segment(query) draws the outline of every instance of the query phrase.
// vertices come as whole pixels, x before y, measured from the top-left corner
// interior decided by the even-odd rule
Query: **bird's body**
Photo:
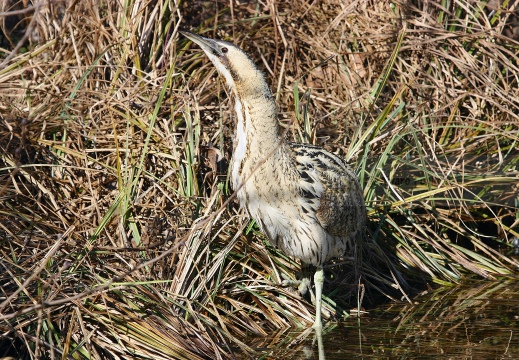
[[[348,248],[363,231],[366,221],[366,213],[362,190],[355,174],[341,158],[319,147],[285,141],[277,116],[277,106],[263,75],[244,51],[229,42],[204,38],[190,33],[182,33],[201,47],[226,80],[234,94],[237,122],[231,164],[231,180],[241,207],[256,221],[271,243],[287,255],[299,258],[303,262],[317,266],[315,278],[316,292],[316,320],[313,327],[321,328],[321,294],[324,277],[323,264],[331,258],[343,255]]]
[[[233,177],[233,187],[238,190],[238,198],[241,205],[258,224],[271,243],[282,250],[286,254],[300,259],[305,263],[320,266],[333,257],[342,256],[364,225],[364,208],[355,204],[363,203],[362,194],[355,175],[347,166],[342,159],[318,147],[305,144],[289,143],[284,142],[280,144],[270,144],[275,150],[270,154],[259,152],[256,160],[242,167],[241,177]],[[241,166],[239,162],[233,162],[232,173]],[[256,169],[254,168],[262,159],[266,160]],[[251,174],[250,178],[245,182],[242,181]]]

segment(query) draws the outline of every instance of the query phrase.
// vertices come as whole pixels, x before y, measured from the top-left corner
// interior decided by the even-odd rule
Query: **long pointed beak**
[[[206,52],[207,52],[219,55],[223,55],[218,45],[214,40],[207,38],[191,33],[187,32],[179,31],[180,33],[198,45]]]

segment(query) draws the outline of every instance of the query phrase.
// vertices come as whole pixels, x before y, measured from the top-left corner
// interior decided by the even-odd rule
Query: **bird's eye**
[[[220,50],[224,53],[227,53],[228,52],[228,48],[226,47],[224,47]]]

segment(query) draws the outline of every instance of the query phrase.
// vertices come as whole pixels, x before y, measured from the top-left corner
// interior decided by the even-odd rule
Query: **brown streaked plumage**
[[[313,328],[321,329],[321,298],[324,279],[323,264],[331,258],[344,255],[358,236],[362,236],[366,222],[366,212],[362,190],[356,176],[343,159],[317,146],[286,142],[278,122],[276,103],[263,75],[244,51],[229,42],[205,38],[194,34],[181,32],[188,38],[199,45],[225,79],[234,96],[237,121],[231,164],[231,182],[241,206],[257,223],[272,244],[282,250],[285,254],[299,258],[302,262],[315,265],[317,269],[314,278],[316,293],[316,317]]]

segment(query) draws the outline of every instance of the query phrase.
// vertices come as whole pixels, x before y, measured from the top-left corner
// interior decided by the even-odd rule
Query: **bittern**
[[[272,93],[263,74],[245,52],[231,43],[207,38],[182,31],[184,36],[199,45],[217,69],[225,78],[234,98],[237,121],[230,167],[231,184],[237,195],[240,206],[254,219],[273,246],[277,247],[287,255],[299,258],[303,263],[312,264],[317,268],[314,276],[316,316],[313,328],[322,329],[321,308],[324,277],[323,265],[327,260],[344,255],[356,239],[362,235],[366,222],[366,212],[362,189],[356,175],[342,158],[319,147],[307,144],[287,142],[278,121],[278,110]]]

